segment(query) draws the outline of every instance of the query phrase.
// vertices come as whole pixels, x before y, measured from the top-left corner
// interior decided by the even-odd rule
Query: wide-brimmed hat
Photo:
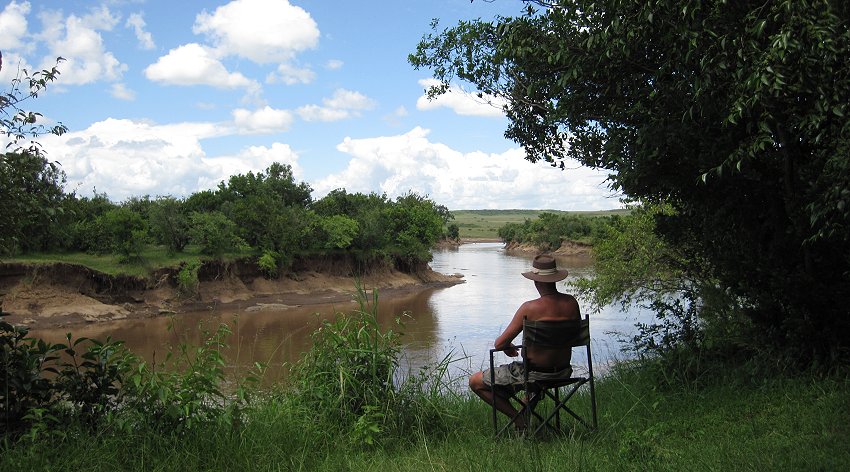
[[[546,282],[556,282],[564,279],[568,276],[568,271],[563,269],[557,269],[555,257],[546,254],[539,255],[534,258],[531,271],[522,273],[523,276],[533,281]]]

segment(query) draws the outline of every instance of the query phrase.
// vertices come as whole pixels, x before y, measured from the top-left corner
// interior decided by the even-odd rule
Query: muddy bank
[[[572,241],[564,241],[560,247],[553,251],[546,251],[542,250],[535,245],[528,243],[509,242],[505,247],[505,251],[509,253],[524,254],[539,254],[545,252],[553,255],[579,257],[592,257],[592,246],[588,244]]]
[[[458,276],[450,276],[434,272],[425,263],[415,267],[399,267],[394,263],[375,261],[365,264],[345,256],[295,260],[289,272],[276,279],[266,278],[252,260],[223,263],[218,261],[205,263],[198,272],[199,283],[195,293],[187,294],[179,289],[177,279],[179,268],[163,268],[146,277],[113,276],[79,265],[62,263],[42,264],[0,263],[0,306],[7,315],[2,318],[11,323],[36,328],[60,326],[130,318],[146,318],[207,309],[225,308],[229,305],[250,303],[260,307],[271,305],[301,306],[349,301],[354,296],[356,279],[368,293],[377,288],[382,298],[435,286],[447,286],[463,282]]]

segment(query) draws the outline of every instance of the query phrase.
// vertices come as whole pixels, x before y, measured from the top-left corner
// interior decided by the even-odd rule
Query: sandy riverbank
[[[33,328],[57,327],[114,320],[147,318],[210,309],[223,309],[231,305],[250,306],[299,306],[346,302],[354,297],[356,280],[369,293],[378,288],[380,297],[391,297],[435,286],[448,286],[463,282],[460,276],[440,274],[425,267],[409,273],[390,267],[380,267],[356,279],[345,272],[324,266],[314,270],[300,270],[277,279],[268,279],[245,267],[233,265],[208,271],[201,279],[196,294],[188,297],[179,293],[170,274],[161,274],[158,280],[114,277],[71,264],[1,264],[0,269],[0,297],[5,321]]]

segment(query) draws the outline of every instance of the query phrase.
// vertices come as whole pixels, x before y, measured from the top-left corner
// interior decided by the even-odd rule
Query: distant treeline
[[[543,212],[535,219],[527,219],[521,223],[507,223],[499,228],[498,235],[505,242],[530,243],[543,250],[554,250],[561,246],[563,242],[569,240],[589,243],[602,234],[605,227],[618,215],[606,216],[585,216],[573,214]]]
[[[441,237],[450,215],[447,209],[413,192],[391,201],[386,195],[349,193],[340,188],[317,200],[312,199],[309,184],[296,182],[288,165],[275,163],[262,172],[233,176],[213,190],[200,191],[185,198],[167,196],[131,198],[120,203],[111,202],[107,195],[95,193],[91,198],[62,192],[59,179],[42,183],[50,194],[49,202],[29,202],[35,207],[30,219],[21,214],[15,232],[0,234],[0,248],[7,254],[67,251],[99,254],[114,253],[127,260],[138,258],[145,247],[159,244],[171,254],[181,253],[190,244],[202,253],[213,257],[236,252],[258,254],[268,266],[285,267],[295,255],[319,255],[345,251],[367,258],[389,257],[400,263],[411,265],[430,260],[430,248]]]

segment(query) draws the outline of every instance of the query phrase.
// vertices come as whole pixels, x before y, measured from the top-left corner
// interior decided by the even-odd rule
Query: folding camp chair
[[[560,413],[563,410],[588,429],[593,430],[597,429],[597,414],[589,326],[589,317],[577,320],[549,321],[530,321],[525,319],[523,323],[523,345],[517,347],[522,355],[524,377],[522,387],[513,392],[509,400],[519,403],[519,411],[504,427],[499,428],[497,410],[493,405],[493,421],[496,437],[508,429],[518,415],[524,415],[530,432],[536,434],[545,428],[554,431],[561,431]],[[579,346],[586,346],[587,368],[583,375],[577,375],[573,370],[568,377],[552,378],[551,374],[535,371],[525,355],[525,350],[532,347],[536,350],[548,349],[571,350]],[[585,385],[589,386],[590,421],[568,406],[567,402]],[[495,398],[495,391],[494,354],[505,349],[490,349],[490,380],[491,390]],[[547,412],[541,412],[541,405],[547,398],[552,400],[552,405]],[[532,419],[537,420],[537,426],[533,428]]]

